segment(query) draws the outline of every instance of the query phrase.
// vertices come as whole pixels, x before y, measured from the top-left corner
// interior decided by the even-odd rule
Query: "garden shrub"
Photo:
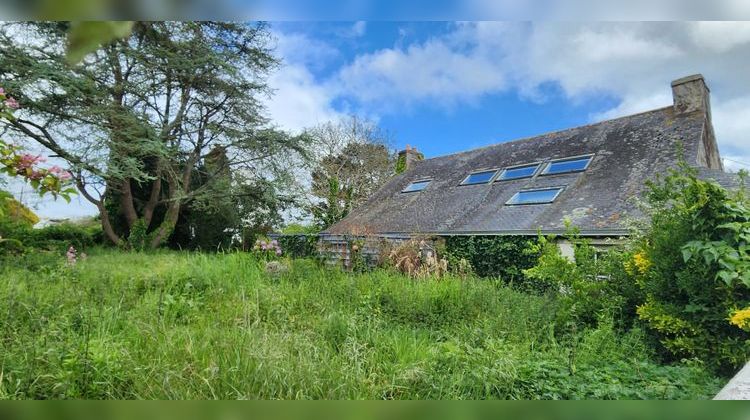
[[[278,242],[285,255],[297,258],[317,257],[317,251],[318,235],[314,234],[284,234],[277,237]]]
[[[19,241],[24,247],[45,250],[54,250],[62,253],[71,246],[77,249],[83,249],[104,243],[101,227],[97,224],[71,223],[67,222],[35,229],[27,224],[0,218],[0,237]]]
[[[476,275],[483,277],[499,277],[508,282],[518,283],[524,280],[523,270],[531,267],[535,264],[538,254],[528,251],[532,245],[536,242],[536,238],[517,236],[450,236],[445,238],[445,254],[451,268],[459,268],[462,264],[462,260],[468,262]]]
[[[670,359],[697,358],[719,373],[730,373],[745,363],[750,355],[748,333],[741,328],[742,309],[750,306],[750,207],[743,187],[737,192],[728,191],[714,182],[698,179],[695,173],[683,163],[680,168],[649,184],[647,198],[651,208],[651,224],[643,236],[638,239],[638,249],[627,264],[627,268],[645,294],[645,302],[637,308],[638,314],[661,344]]]
[[[536,265],[523,271],[527,278],[528,289],[556,294],[561,305],[557,321],[558,328],[597,327],[601,318],[612,319],[615,325],[623,330],[630,328],[635,318],[635,306],[642,301],[641,295],[636,285],[624,270],[623,262],[628,254],[622,249],[613,247],[607,250],[600,251],[593,247],[588,240],[579,237],[575,229],[569,229],[569,233],[565,238],[574,245],[574,260],[568,259],[562,255],[554,237],[546,237],[540,236],[536,244],[531,247],[532,253],[539,255]]]

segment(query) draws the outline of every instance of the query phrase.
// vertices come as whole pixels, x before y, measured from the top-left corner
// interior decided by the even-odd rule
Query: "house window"
[[[497,170],[487,170],[489,171],[476,172],[469,175],[462,181],[461,185],[465,185],[480,184],[488,183],[494,176],[497,172]]]
[[[528,190],[523,190],[516,193],[505,205],[539,204],[550,203],[554,201],[563,189],[562,187],[556,187],[550,188]]]
[[[406,188],[402,190],[402,193],[412,192],[416,192],[424,190],[431,181],[432,180],[421,180],[419,181],[415,181],[409,184]]]
[[[536,172],[539,166],[538,162],[537,164],[532,164],[505,168],[501,173],[497,180],[509,180],[516,179],[525,178],[533,176]]]
[[[592,159],[592,156],[586,156],[584,157],[568,158],[551,161],[544,170],[542,174],[544,175],[565,173],[583,171],[587,168]]]

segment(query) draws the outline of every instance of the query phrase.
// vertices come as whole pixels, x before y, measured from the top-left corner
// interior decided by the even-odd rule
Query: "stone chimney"
[[[408,144],[405,149],[398,152],[398,156],[396,166],[396,174],[401,173],[413,167],[414,163],[424,159],[424,155],[415,148],[411,148]]]
[[[704,78],[700,73],[678,79],[671,82],[673,97],[673,106],[676,114],[680,114],[698,111],[702,111],[705,119],[704,129],[701,144],[697,152],[696,163],[701,166],[713,169],[723,170],[723,166],[720,155],[712,124],[710,104],[710,91],[705,82]]]
[[[678,79],[671,82],[673,97],[673,105],[677,114],[701,110],[705,111],[710,119],[710,92],[705,82],[704,78],[700,73]]]

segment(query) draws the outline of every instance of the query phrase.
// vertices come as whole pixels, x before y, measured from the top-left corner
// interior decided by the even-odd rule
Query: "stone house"
[[[388,182],[366,202],[322,234],[322,242],[329,244],[342,244],[347,237],[365,235],[400,240],[416,235],[528,235],[565,233],[567,220],[580,229],[581,236],[590,237],[594,242],[628,235],[628,220],[643,217],[635,200],[644,190],[646,181],[676,165],[680,155],[705,178],[711,178],[726,187],[738,187],[740,178],[724,171],[712,125],[709,90],[702,75],[693,75],[672,81],[673,104],[666,107],[587,125],[493,145],[450,155],[425,159],[413,148],[400,152],[406,168]]]

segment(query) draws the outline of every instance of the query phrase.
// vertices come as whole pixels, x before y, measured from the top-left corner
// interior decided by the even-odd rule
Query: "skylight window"
[[[487,171],[476,172],[469,175],[462,181],[461,185],[465,185],[480,184],[488,183],[494,176],[497,172],[497,170],[489,170]]]
[[[519,166],[505,168],[501,173],[497,180],[508,180],[524,178],[530,177],[534,175],[539,167],[538,163],[534,164]]]
[[[583,171],[587,168],[593,156],[584,156],[586,157],[568,158],[551,161],[546,167],[542,175],[556,174]]]
[[[416,192],[424,190],[428,185],[431,181],[432,180],[423,180],[419,181],[415,181],[411,183],[403,190],[402,189],[402,193],[412,192]]]
[[[563,189],[562,187],[556,187],[550,188],[528,190],[523,190],[516,193],[505,205],[539,204],[550,203],[554,201]]]

